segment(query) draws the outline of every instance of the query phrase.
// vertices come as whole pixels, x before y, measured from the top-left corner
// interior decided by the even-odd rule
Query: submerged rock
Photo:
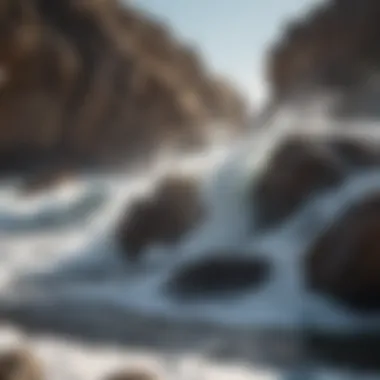
[[[326,365],[349,369],[353,371],[359,371],[379,373],[380,367],[379,355],[380,349],[380,337],[377,332],[371,333],[363,333],[347,332],[346,334],[336,333],[329,331],[307,331],[302,336],[302,349],[315,361],[322,362]]]
[[[139,368],[134,368],[130,369],[125,369],[118,372],[116,372],[108,376],[105,380],[159,380],[159,376],[152,371],[147,370],[149,369]]]
[[[197,299],[239,293],[261,287],[270,276],[270,266],[268,262],[263,259],[252,257],[242,257],[233,253],[221,252],[208,257],[207,256],[184,265],[169,281],[166,285],[167,292],[171,295],[181,299]]]
[[[251,191],[251,205],[256,227],[260,229],[273,227],[287,218],[315,194],[338,185],[343,179],[345,174],[344,167],[340,159],[326,148],[303,138],[292,137],[281,144],[273,154],[263,172],[255,181]]]
[[[32,196],[61,186],[71,182],[75,180],[74,176],[73,171],[62,169],[52,169],[50,170],[37,172],[26,178],[23,181],[19,190],[20,194],[24,196]]]
[[[200,221],[205,211],[204,206],[201,200],[197,182],[190,178],[176,177],[168,177],[161,182],[151,196],[137,200],[130,210],[128,210],[117,231],[117,239],[128,258],[133,259],[137,258],[146,247],[155,244],[163,244],[176,243]]]
[[[19,349],[10,351],[0,354],[0,380],[41,380],[44,378],[42,369],[39,363],[32,353],[26,350]]]
[[[340,216],[336,222],[323,233],[307,253],[305,261],[305,273],[306,285],[311,290],[325,295],[353,310],[360,312],[380,312],[380,194],[376,193],[370,197],[352,206]]]

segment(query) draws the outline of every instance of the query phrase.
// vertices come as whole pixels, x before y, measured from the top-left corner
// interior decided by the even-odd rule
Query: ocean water
[[[355,134],[366,137],[377,138],[379,127],[376,123],[354,122],[343,126],[325,115],[320,109],[308,110],[307,118],[293,107],[283,107],[267,121],[267,125],[256,129],[239,141],[215,142],[206,151],[184,155],[169,153],[162,154],[149,169],[131,171],[120,174],[88,174],[73,182],[39,195],[26,197],[19,193],[17,181],[3,181],[0,186],[0,317],[3,322],[0,329],[0,342],[23,342],[33,347],[44,363],[50,379],[99,379],[114,368],[142,362],[162,372],[165,378],[181,379],[327,379],[380,378],[374,366],[354,365],[355,357],[342,361],[326,360],[309,350],[309,334],[321,333],[341,337],[364,334],[380,334],[380,316],[360,316],[348,312],[332,301],[311,293],[305,289],[302,266],[303,256],[320,231],[334,221],[347,206],[380,189],[380,171],[366,170],[351,175],[342,185],[315,197],[277,228],[264,233],[256,232],[249,222],[248,188],[263,167],[272,149],[289,133],[302,131],[317,134]],[[128,209],[137,195],[150,191],[160,178],[168,172],[187,173],[199,179],[201,194],[207,207],[207,219],[193,229],[178,245],[150,246],[140,263],[130,263],[125,260],[113,236],[119,219]],[[227,249],[237,256],[265,256],[271,263],[271,278],[260,288],[236,295],[193,301],[180,301],[169,297],[164,289],[166,284],[187,263]],[[345,344],[354,346],[356,342],[352,340]]]

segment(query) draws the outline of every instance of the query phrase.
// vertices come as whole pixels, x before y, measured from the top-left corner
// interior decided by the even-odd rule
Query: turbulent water
[[[153,360],[161,366],[167,379],[328,379],[371,378],[369,372],[348,372],[347,367],[321,361],[306,354],[305,332],[346,333],[380,332],[380,316],[362,317],[349,313],[330,301],[307,292],[303,285],[302,256],[320,230],[333,221],[347,205],[380,188],[380,172],[364,171],[350,178],[339,187],[310,201],[282,226],[265,234],[256,233],[249,227],[246,191],[275,145],[292,130],[304,130],[307,120],[309,133],[343,132],[342,126],[323,117],[318,109],[314,118],[303,119],[295,110],[282,109],[261,128],[233,145],[218,143],[205,152],[183,158],[164,154],[150,170],[130,172],[123,175],[88,175],[75,182],[36,197],[25,197],[17,192],[18,181],[3,182],[0,188],[0,278],[1,284],[0,317],[33,332],[33,338],[22,336],[38,352],[45,363],[51,379],[96,379],[119,364]],[[207,205],[208,219],[192,231],[178,245],[150,247],[141,263],[128,264],[123,258],[114,238],[114,231],[120,217],[137,194],[150,191],[157,179],[168,171],[187,171],[199,177],[202,184],[202,195]],[[228,249],[238,255],[263,255],[270,258],[273,269],[271,278],[259,289],[228,297],[185,302],[170,298],[164,291],[165,284],[189,261],[205,257],[208,253]],[[368,133],[376,138],[378,126],[355,123],[352,128],[345,125],[345,133]],[[4,324],[1,336],[14,333]],[[58,364],[65,358],[65,368]]]

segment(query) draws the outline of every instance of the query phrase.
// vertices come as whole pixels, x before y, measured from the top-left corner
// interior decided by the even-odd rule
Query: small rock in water
[[[68,170],[56,168],[57,169],[52,169],[35,173],[30,177],[25,179],[22,185],[20,190],[22,195],[27,196],[33,196],[41,193],[48,190],[59,187],[74,180],[74,174]]]
[[[178,298],[192,298],[192,299],[216,296],[221,296],[241,292],[259,287],[269,278],[270,272],[270,267],[269,263],[263,259],[252,257],[240,257],[236,254],[229,254],[221,253],[218,255],[213,255],[190,263],[181,268],[166,285],[168,293]]]
[[[129,369],[125,369],[111,375],[106,378],[105,380],[159,380],[159,376],[154,373],[153,372],[143,368],[133,368]]]
[[[36,358],[28,351],[23,349],[17,349],[0,354],[0,380],[40,380],[44,378],[42,369]]]
[[[317,192],[329,189],[340,184],[346,174],[341,160],[329,149],[301,137],[292,137],[283,143],[269,160],[266,169],[252,188],[251,196],[253,212],[256,228],[271,228],[280,223],[294,212],[306,201]]]
[[[129,259],[136,259],[141,253],[146,248],[153,244],[171,243],[175,243],[186,233],[193,228],[203,215],[203,206],[200,200],[197,183],[193,179],[178,177],[170,177],[164,179],[158,186],[155,192],[151,197],[140,199],[135,203],[121,222],[117,235],[117,240]]]
[[[361,312],[380,312],[380,193],[377,193],[349,208],[334,224],[319,237],[306,256],[305,263],[305,276],[307,286],[312,290],[332,298],[351,309]]]

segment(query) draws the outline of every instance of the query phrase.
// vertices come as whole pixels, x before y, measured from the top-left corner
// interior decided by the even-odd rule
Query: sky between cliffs
[[[286,21],[322,2],[321,0],[133,0],[136,5],[166,21],[175,30],[181,38],[197,46],[213,67],[223,74],[227,73],[248,96],[254,106],[262,103],[267,95],[264,73],[265,54],[270,44],[281,33],[281,29]]]

